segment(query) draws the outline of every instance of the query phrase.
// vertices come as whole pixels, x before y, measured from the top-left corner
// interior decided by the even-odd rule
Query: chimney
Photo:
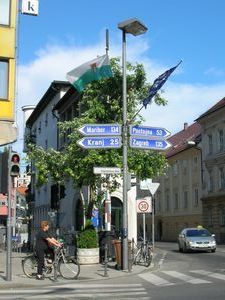
[[[185,131],[188,127],[188,123],[186,121],[184,124],[184,129]]]

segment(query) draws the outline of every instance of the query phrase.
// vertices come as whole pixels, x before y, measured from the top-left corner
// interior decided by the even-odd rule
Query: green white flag
[[[77,92],[82,92],[86,85],[87,84],[95,80],[99,80],[104,78],[108,78],[113,76],[109,62],[109,60],[108,55],[103,55],[85,63],[67,73],[66,77],[69,82],[79,91]]]

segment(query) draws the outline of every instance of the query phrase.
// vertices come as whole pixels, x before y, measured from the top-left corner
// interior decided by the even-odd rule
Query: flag
[[[85,63],[67,73],[66,77],[69,82],[79,91],[77,92],[82,92],[87,84],[95,80],[99,80],[104,78],[108,78],[113,76],[109,62],[109,60],[108,55],[103,55]]]
[[[183,61],[180,61],[176,66],[168,70],[162,74],[156,79],[155,80],[149,90],[149,94],[148,97],[143,100],[143,106],[146,108],[149,103],[150,103],[152,99],[161,88],[167,80],[168,78],[173,72],[181,63]]]

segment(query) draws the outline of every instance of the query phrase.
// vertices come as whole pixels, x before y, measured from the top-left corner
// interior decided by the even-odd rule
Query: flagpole
[[[106,29],[106,55],[108,55],[109,47],[109,31],[110,30]]]

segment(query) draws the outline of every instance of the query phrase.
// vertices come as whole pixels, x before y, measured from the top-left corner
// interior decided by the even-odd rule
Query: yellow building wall
[[[8,91],[8,99],[0,99],[0,120],[6,120],[13,121],[15,118],[14,113],[15,113],[14,109],[15,97],[15,87],[16,65],[16,35],[17,13],[17,0],[11,0],[10,15],[10,25],[6,26],[0,25],[0,58],[9,60],[9,68]]]

